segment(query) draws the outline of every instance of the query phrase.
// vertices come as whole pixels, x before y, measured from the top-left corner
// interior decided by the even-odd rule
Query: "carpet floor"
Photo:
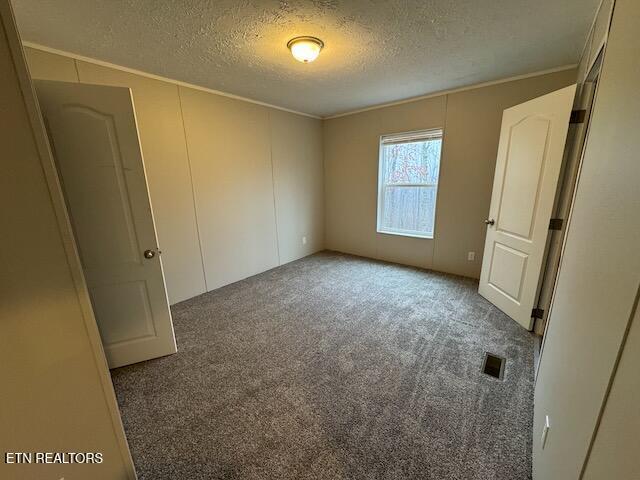
[[[330,252],[322,252],[172,306],[179,353],[115,370],[112,376],[128,440],[140,480],[252,479],[347,479],[530,480],[533,397],[533,337],[479,295],[475,280]],[[502,382],[480,372],[487,350],[508,359]]]

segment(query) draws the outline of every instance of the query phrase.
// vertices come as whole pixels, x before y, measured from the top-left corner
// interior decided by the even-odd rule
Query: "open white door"
[[[129,88],[46,81],[36,81],[36,86],[40,105],[50,138],[86,279],[109,367],[113,368],[174,353],[176,346],[147,186],[131,93]]]
[[[551,216],[576,86],[573,85],[505,110],[503,116],[490,209],[479,289],[479,293],[528,330],[532,328],[532,310],[536,297]]]

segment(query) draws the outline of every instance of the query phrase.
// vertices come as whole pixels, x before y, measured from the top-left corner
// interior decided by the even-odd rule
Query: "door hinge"
[[[571,112],[570,119],[570,124],[580,124],[585,122],[586,114],[586,110],[582,109],[580,110],[574,110]]]
[[[563,226],[563,219],[559,218],[551,218],[549,224],[549,230],[561,230]]]
[[[542,319],[544,315],[544,310],[539,308],[534,308],[531,313],[531,317],[535,319]]]

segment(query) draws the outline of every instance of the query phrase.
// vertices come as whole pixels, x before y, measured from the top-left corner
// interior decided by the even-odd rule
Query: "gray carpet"
[[[325,251],[178,304],[172,308],[179,351],[174,355],[114,370],[112,375],[132,454],[141,480],[250,479],[435,479],[530,480],[533,394],[533,337],[477,294],[473,280]],[[479,373],[485,350],[508,358],[503,382]]]

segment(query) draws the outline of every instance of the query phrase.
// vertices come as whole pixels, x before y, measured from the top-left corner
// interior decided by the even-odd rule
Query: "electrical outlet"
[[[544,449],[548,435],[548,434],[550,427],[550,423],[549,416],[545,414],[545,424],[543,428],[541,440],[541,448]]]
[[[475,259],[475,253],[474,251],[470,251],[469,253],[468,251],[468,261],[474,261]]]
[[[305,245],[307,244],[307,238],[308,237],[304,236],[302,238],[302,244]]]

